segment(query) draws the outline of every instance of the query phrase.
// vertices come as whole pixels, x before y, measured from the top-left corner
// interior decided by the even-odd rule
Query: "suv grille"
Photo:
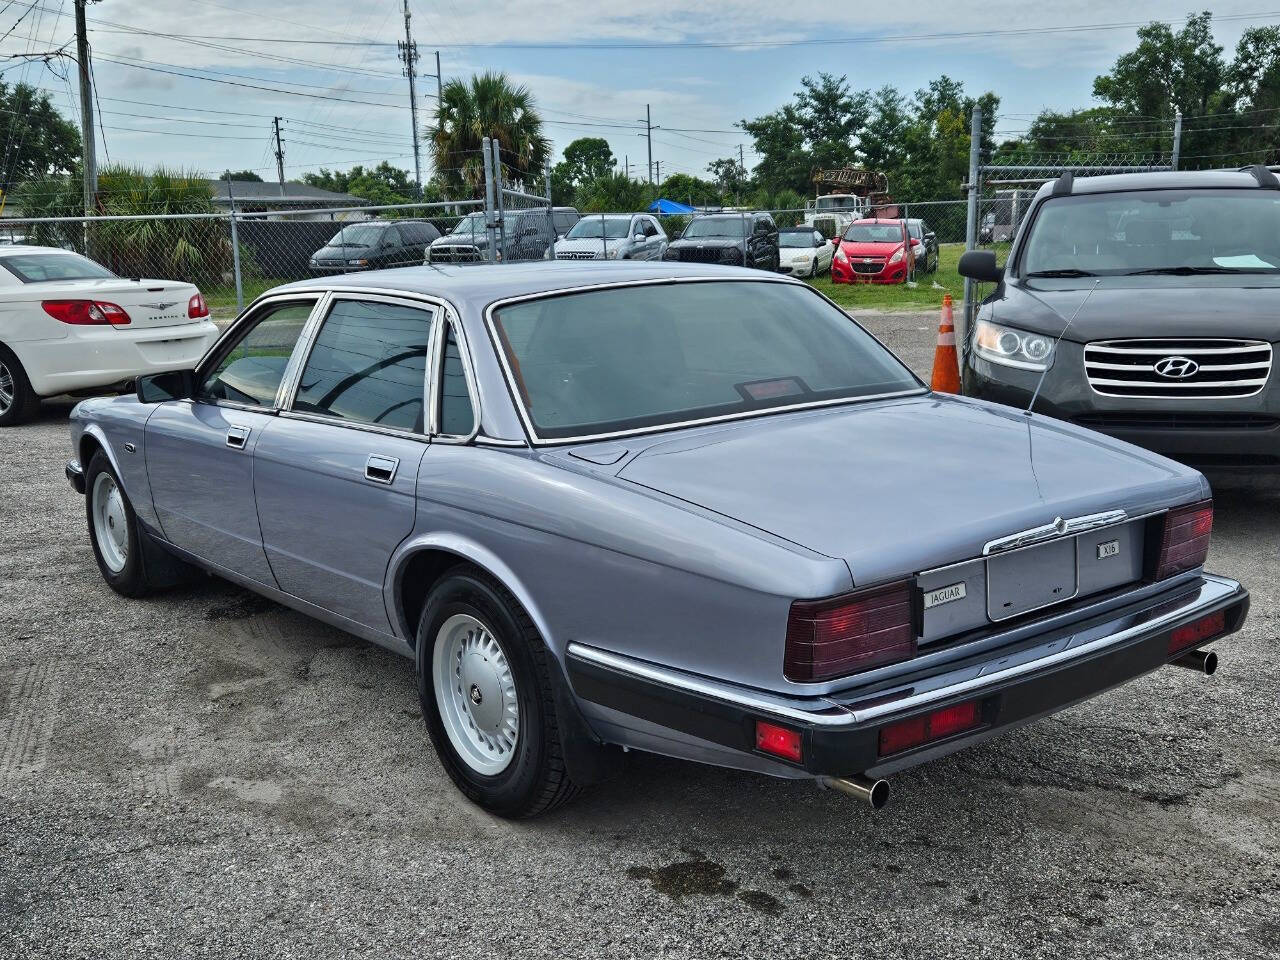
[[[741,251],[737,249],[715,246],[701,249],[691,247],[677,248],[675,252],[679,260],[683,262],[714,263],[720,263],[724,262],[735,263],[741,263]]]
[[[433,245],[428,248],[426,263],[476,262],[481,259],[480,253],[477,247],[470,245]]]
[[[593,251],[582,251],[576,250],[564,251],[556,250],[556,260],[592,260],[600,258],[598,254]]]
[[[1272,346],[1265,341],[1197,338],[1165,338],[1159,339],[1099,341],[1087,344],[1084,350],[1085,371],[1091,388],[1098,394],[1115,397],[1169,399],[1220,399],[1252,396],[1262,390],[1268,379],[1272,357]]]

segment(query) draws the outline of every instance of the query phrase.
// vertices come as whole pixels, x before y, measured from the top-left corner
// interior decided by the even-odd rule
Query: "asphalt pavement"
[[[515,824],[492,818],[465,802],[440,769],[422,725],[410,662],[215,579],[138,602],[116,596],[101,581],[86,539],[83,501],[64,482],[69,402],[47,404],[39,421],[0,435],[0,957],[835,957],[920,958],[1105,957],[1274,957],[1280,943],[1280,738],[1276,633],[1280,479],[1213,477],[1218,515],[1210,567],[1250,586],[1254,607],[1243,632],[1218,645],[1222,666],[1212,679],[1170,668],[988,744],[893,778],[894,801],[879,813],[812,786],[632,753],[625,774],[548,817]],[[937,323],[934,315],[862,314],[869,328],[926,376]]]

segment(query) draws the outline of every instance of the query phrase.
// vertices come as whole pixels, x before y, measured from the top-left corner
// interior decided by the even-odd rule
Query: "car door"
[[[815,248],[815,275],[830,270],[834,254],[835,246],[823,237],[820,231],[815,230],[812,235]]]
[[[416,487],[419,464],[428,447],[426,427],[427,358],[439,306],[389,296],[335,293],[321,309],[322,317],[305,347],[296,386],[277,419],[264,431],[254,451],[255,493],[266,556],[280,589],[368,629],[385,634],[391,631],[382,591],[388,560],[396,547],[412,530],[416,514]]]
[[[666,246],[666,242],[663,234],[652,217],[643,217],[641,224],[641,228],[645,234],[649,260],[661,260]]]
[[[153,503],[162,532],[169,541],[203,559],[270,587],[275,584],[263,547],[254,496],[253,450],[266,427],[276,419],[282,387],[298,361],[294,351],[321,297],[317,294],[269,299],[245,313],[197,370],[197,387],[193,399],[161,403],[146,423],[144,450]]]

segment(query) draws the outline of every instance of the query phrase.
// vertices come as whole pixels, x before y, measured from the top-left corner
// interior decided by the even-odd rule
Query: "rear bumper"
[[[577,697],[691,737],[779,763],[783,775],[850,776],[862,773],[881,776],[928,761],[1068,707],[1167,664],[1195,648],[1239,630],[1248,611],[1249,595],[1236,581],[1209,575],[1147,600],[944,668],[945,672],[900,678],[876,689],[858,689],[822,697],[786,697],[692,675],[576,643],[569,644],[566,669]],[[968,732],[882,758],[878,738],[883,728],[954,704],[979,700],[982,726]],[[755,724],[758,719],[797,731],[802,735],[803,761],[793,765],[755,750]],[[1169,655],[1169,638],[1175,629],[1221,609],[1226,629],[1218,635]]]
[[[13,349],[22,363],[34,391],[40,396],[54,396],[62,393],[113,386],[140,375],[194,367],[220,334],[213,321],[204,320],[178,326],[131,329],[127,327],[81,327],[72,335],[58,339],[15,343]]]

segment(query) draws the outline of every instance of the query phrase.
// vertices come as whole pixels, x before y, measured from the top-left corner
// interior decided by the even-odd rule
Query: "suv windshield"
[[[449,231],[450,235],[485,235],[486,229],[484,214],[479,212],[466,215]]]
[[[1195,189],[1139,191],[1053,198],[1043,204],[1036,215],[1021,258],[1023,276],[1062,274],[1106,276],[1171,273],[1280,273],[1280,198],[1272,191],[1249,189]]]
[[[722,237],[738,239],[744,237],[749,228],[750,218],[738,217],[705,217],[692,220],[683,232],[682,239],[688,239]]]
[[[840,310],[804,285],[751,281],[699,282],[672,285],[649,284],[554,296],[505,306],[496,312],[495,326],[513,383],[537,435],[544,440],[583,437],[755,412],[777,407],[851,399],[918,389],[921,385],[897,359]]]
[[[628,231],[631,221],[630,217],[593,217],[589,216],[578,221],[568,233],[566,239],[602,238],[611,239],[622,239],[628,237]]]
[[[362,224],[347,225],[329,242],[329,246],[336,247],[368,247],[377,245],[386,226],[385,224]]]
[[[843,238],[845,241],[857,243],[888,243],[901,244],[903,237],[903,231],[901,225],[896,222],[887,222],[872,224],[853,224],[847,230]]]
[[[37,253],[0,257],[0,264],[24,283],[50,281],[116,278],[115,274],[93,261],[74,253]]]

